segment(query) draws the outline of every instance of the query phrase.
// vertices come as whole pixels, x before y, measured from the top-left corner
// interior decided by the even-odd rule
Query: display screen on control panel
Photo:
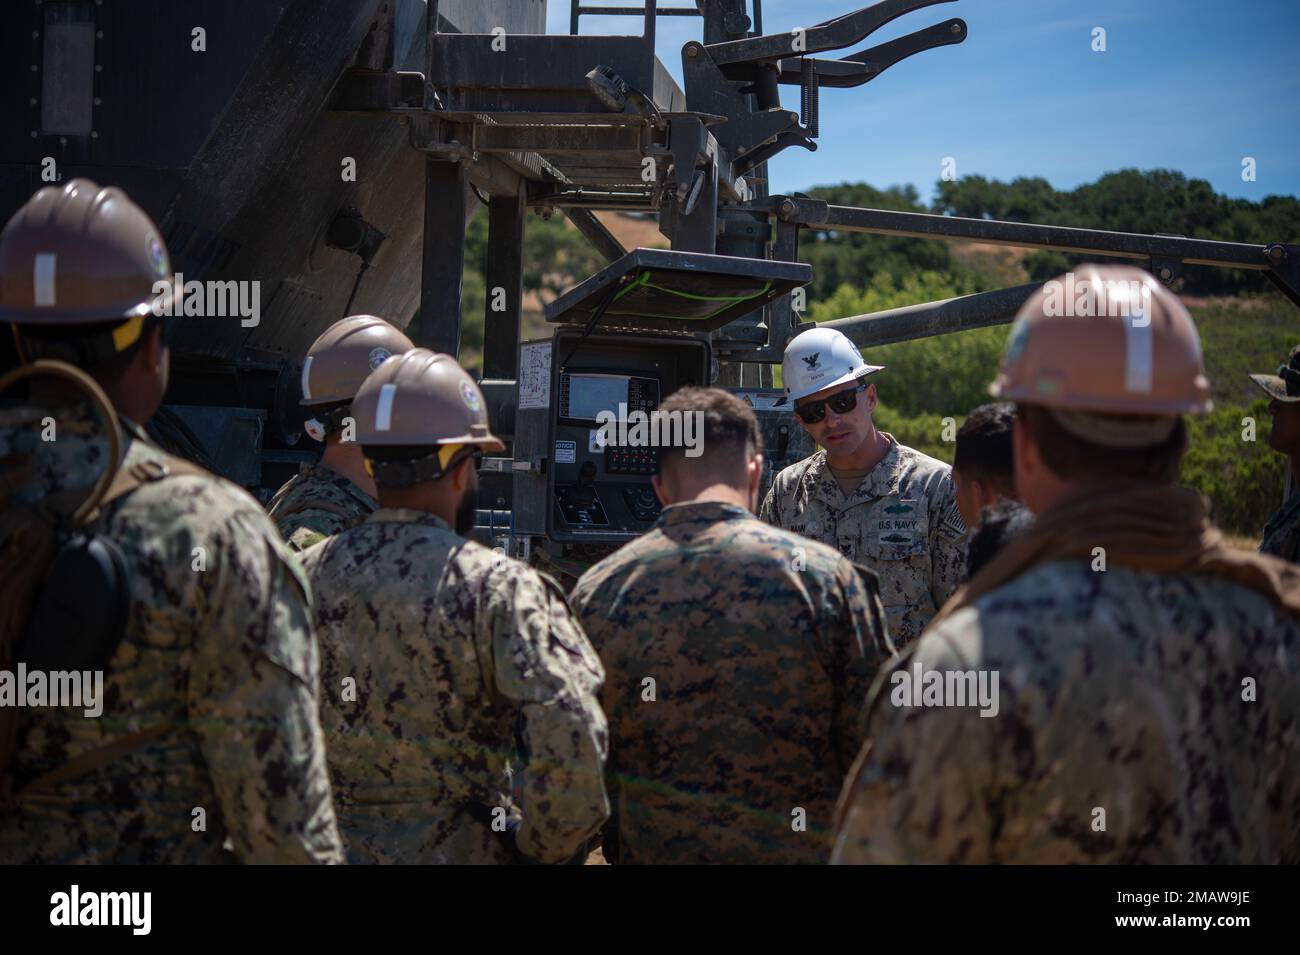
[[[660,390],[659,381],[654,378],[590,371],[561,372],[559,383],[559,418],[571,424],[595,425],[602,411],[616,416],[620,414],[620,404],[628,412],[638,411],[651,412],[658,406]]]
[[[629,376],[575,373],[568,376],[566,417],[594,421],[603,410],[618,414],[620,404],[627,405],[629,393]]]

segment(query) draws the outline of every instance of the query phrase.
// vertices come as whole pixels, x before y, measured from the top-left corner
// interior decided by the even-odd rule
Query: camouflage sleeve
[[[878,593],[870,590],[860,568],[842,558],[837,564],[835,601],[837,605],[831,620],[833,631],[831,638],[833,667],[834,714],[832,724],[834,748],[839,757],[841,771],[847,772],[864,740],[863,711],[872,679],[884,661],[892,652],[884,627],[884,611]]]
[[[277,530],[293,551],[301,552],[321,541],[336,535],[349,527],[349,523],[340,516],[318,508],[309,508],[291,514],[276,521]]]
[[[774,480],[771,487],[768,490],[760,506],[758,517],[765,522],[776,526],[780,526],[777,511],[776,500],[775,496],[776,492],[776,481]]]
[[[234,850],[244,863],[342,862],[344,858],[334,813],[318,711],[318,656],[311,629],[307,586],[265,517],[250,506],[213,531],[201,576],[201,630],[190,672],[188,708]]]
[[[616,744],[615,733],[619,718],[617,707],[624,694],[616,694],[608,682],[603,680],[598,699],[610,730],[604,773],[609,812],[601,844],[606,861],[612,865],[619,862],[618,841],[619,785],[618,749]],[[577,583],[568,597],[575,616],[604,667],[610,661],[607,655],[609,649],[605,631],[609,620],[600,607],[601,585],[603,578],[598,564],[589,569]]]
[[[606,720],[596,698],[604,678],[600,661],[574,617],[559,586],[521,564],[513,573],[493,574],[490,612],[480,618],[491,630],[496,690],[521,707],[521,735],[525,762],[522,801],[523,822],[517,836],[518,851],[531,860],[544,863],[562,862],[571,857],[604,823],[609,809],[602,777],[608,744]]]
[[[931,575],[932,597],[936,608],[942,607],[948,598],[962,581],[965,575],[968,533],[956,502],[955,487],[948,476],[942,486],[942,493],[935,503],[936,510],[941,516],[939,520],[933,523],[930,531]]]
[[[991,863],[994,823],[991,793],[995,757],[991,749],[992,719],[982,718],[976,708],[949,706],[913,706],[910,680],[919,661],[926,670],[969,669],[952,647],[945,631],[970,619],[970,610],[949,619],[905,650],[875,680],[867,707],[868,741],[851,770],[836,811],[836,830],[832,864]]]

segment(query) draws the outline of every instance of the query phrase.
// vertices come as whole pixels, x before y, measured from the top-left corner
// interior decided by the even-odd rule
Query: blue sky
[[[975,174],[1002,180],[1037,175],[1066,190],[1120,168],[1170,168],[1210,182],[1220,193],[1257,200],[1267,195],[1300,193],[1300,0],[959,0],[922,9],[895,20],[854,49],[872,45],[956,16],[965,19],[970,33],[964,43],[919,53],[857,90],[823,90],[819,151],[789,149],[770,165],[774,193],[845,181],[865,181],[877,186],[911,182],[928,202],[945,156],[955,158],[958,177]],[[867,4],[868,0],[768,0],[763,4],[764,32],[771,34],[814,25]],[[697,18],[659,18],[658,54],[680,80],[680,46],[700,36]],[[582,33],[641,33],[635,19],[583,17]],[[568,32],[569,0],[549,0],[547,32]],[[1256,159],[1256,182],[1242,181],[1242,157]],[[1093,27],[1106,29],[1106,53],[1092,51]],[[784,105],[798,110],[798,88],[784,87]],[[686,6],[689,0],[661,0],[662,6]]]

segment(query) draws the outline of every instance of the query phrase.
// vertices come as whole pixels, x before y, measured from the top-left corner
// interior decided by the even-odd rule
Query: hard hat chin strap
[[[465,456],[461,453],[468,449],[471,454],[478,454],[478,448],[457,443],[437,446],[428,454],[417,458],[402,460],[385,460],[368,456],[365,460],[366,470],[379,486],[396,489],[406,488],[427,481],[439,479],[451,471]]]

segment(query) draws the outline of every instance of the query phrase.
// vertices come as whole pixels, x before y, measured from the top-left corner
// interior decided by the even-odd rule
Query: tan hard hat
[[[369,374],[391,356],[411,350],[415,346],[407,336],[383,319],[372,315],[354,315],[338,321],[317,338],[307,353],[301,376],[302,406],[314,407],[351,401]]]
[[[1018,311],[998,373],[988,392],[996,398],[1071,412],[1140,416],[1174,416],[1211,410],[1209,383],[1204,370],[1199,336],[1191,316],[1178,297],[1141,268],[1126,266],[1104,266],[1088,264],[1043,285]]]
[[[0,235],[0,320],[21,324],[76,324],[120,321],[149,315],[156,299],[161,307],[175,295],[168,254],[153,220],[121,190],[78,177],[63,185],[41,188],[14,214]]]
[[[385,362],[368,377],[353,401],[352,409],[356,424],[356,440],[363,445],[474,445],[487,452],[501,452],[506,445],[490,431],[485,399],[473,378],[449,355],[416,348]]]

